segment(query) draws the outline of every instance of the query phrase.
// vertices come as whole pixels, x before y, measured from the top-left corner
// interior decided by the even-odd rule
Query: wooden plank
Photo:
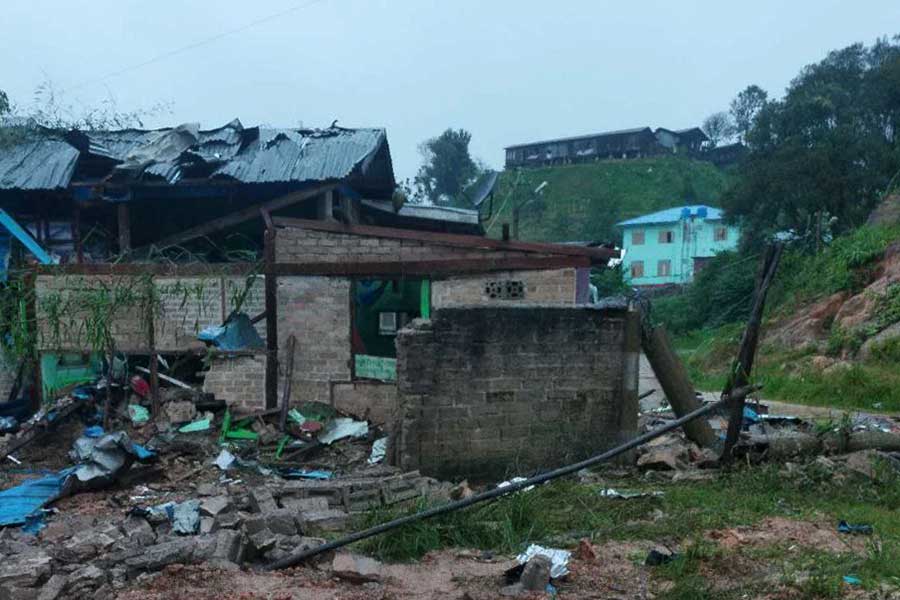
[[[127,203],[118,203],[117,208],[118,238],[119,252],[123,254],[131,251],[131,229],[129,207]]]
[[[665,327],[658,326],[649,331],[644,329],[642,337],[642,348],[676,416],[681,417],[697,409],[701,406],[686,370],[674,350]],[[696,419],[684,424],[685,436],[702,447],[712,447],[716,441],[715,434],[706,419]]]
[[[603,248],[594,248],[557,244],[498,240],[479,236],[443,233],[363,225],[349,225],[333,222],[297,219],[284,217],[273,217],[274,224],[280,227],[293,227],[335,233],[415,241],[469,248],[517,251],[557,255],[589,257],[605,263],[609,258],[618,257],[619,253],[613,249]]]
[[[277,407],[278,352],[277,307],[277,277],[275,269],[275,253],[276,229],[267,229],[264,235],[264,267],[265,277],[264,288],[266,320],[266,346],[265,405],[266,409],[273,409]]]
[[[487,273],[497,271],[522,270],[550,270],[591,266],[590,258],[581,256],[487,258],[410,261],[334,262],[275,263],[272,267],[276,275],[285,276],[317,275],[342,277],[349,276],[390,275],[401,276],[407,275],[428,276]],[[243,262],[210,264],[202,263],[183,265],[148,263],[103,263],[36,266],[34,272],[44,275],[143,275],[148,274],[173,277],[192,277],[245,276],[255,270],[256,264]]]
[[[281,402],[280,419],[280,429],[283,433],[285,431],[292,389],[292,379],[296,341],[296,337],[292,334],[288,337],[287,346],[284,389]]]
[[[732,365],[731,373],[722,394],[722,399],[731,394],[732,390],[747,387],[755,358],[767,293],[776,273],[783,249],[782,245],[777,243],[768,247],[757,278],[754,300],[745,330],[743,334],[737,358]],[[737,442],[741,431],[745,401],[743,396],[730,404],[728,428],[721,458],[723,462],[730,462],[733,458],[732,450]]]
[[[159,250],[185,243],[194,239],[208,235],[239,224],[252,219],[259,217],[261,210],[270,212],[285,208],[327,192],[335,188],[335,184],[330,184],[292,193],[275,199],[234,212],[165,238],[154,243],[154,247]]]

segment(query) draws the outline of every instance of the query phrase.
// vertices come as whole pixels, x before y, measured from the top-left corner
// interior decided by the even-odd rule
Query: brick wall
[[[351,262],[400,261],[480,258],[486,257],[497,258],[532,256],[541,256],[533,253],[487,249],[463,248],[443,244],[348,234],[316,231],[293,227],[278,229],[276,240],[276,262]]]
[[[432,281],[432,305],[434,309],[461,306],[500,304],[509,303],[508,301],[491,299],[485,292],[485,287],[489,282],[511,280],[524,282],[525,297],[514,302],[518,304],[534,304],[575,303],[576,268],[539,271],[514,271],[500,272],[477,276],[462,276]]]
[[[84,327],[92,306],[99,306],[103,297],[115,309],[110,317],[110,329],[118,349],[133,352],[148,351],[147,319],[138,305],[146,295],[147,278],[142,276],[126,276],[41,275],[36,278],[36,306],[40,348],[44,350],[88,350],[91,345],[91,335]],[[245,284],[246,278],[209,276],[205,277],[153,277],[152,282],[159,297],[159,309],[154,318],[155,347],[161,352],[182,350],[195,341],[200,330],[208,326],[221,324],[234,307],[234,298]],[[253,283],[242,310],[253,316],[264,310],[263,277],[259,275]],[[266,324],[262,322],[256,325],[264,338]]]
[[[313,401],[330,403],[330,381],[349,382],[351,377],[350,318],[350,280],[345,278],[313,277],[297,277],[278,277],[278,330],[280,371],[284,374],[286,363],[285,349],[288,336],[294,334],[297,340],[295,351],[292,384],[292,400],[296,402]]]
[[[235,356],[231,357],[222,355],[211,358],[209,369],[206,373],[202,391],[215,394],[216,398],[225,400],[233,407],[238,407],[249,412],[261,410],[264,406],[265,362],[265,354],[251,356]]]
[[[402,467],[445,478],[463,477],[485,479],[525,474],[538,469],[562,465],[610,447],[634,436],[637,428],[636,369],[626,368],[625,338],[627,311],[619,310],[603,311],[581,307],[512,306],[499,307],[439,309],[430,322],[418,322],[398,335],[398,385],[403,421],[395,454]]]
[[[337,410],[351,414],[360,418],[364,418],[375,424],[390,428],[399,420],[399,410],[397,386],[393,383],[385,383],[374,381],[357,381],[346,383],[336,383],[333,387],[333,405]]]

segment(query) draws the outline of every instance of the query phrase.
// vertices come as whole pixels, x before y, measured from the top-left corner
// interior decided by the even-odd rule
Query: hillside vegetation
[[[496,218],[489,232],[492,237],[500,237],[502,222],[512,223],[512,207],[532,198],[532,191],[545,180],[547,184],[540,197],[522,208],[520,220],[520,239],[535,241],[618,241],[622,235],[614,226],[616,222],[658,210],[687,203],[717,204],[728,183],[728,175],[710,163],[681,157],[668,156],[631,160],[609,160],[590,163],[502,172],[494,201]]]
[[[839,237],[819,254],[796,246],[785,251],[767,306],[763,339],[752,379],[764,385],[765,398],[829,406],[881,410],[900,410],[900,225],[865,226]],[[654,301],[654,319],[672,330],[697,386],[704,389],[720,389],[738,346],[751,299],[758,255],[741,256],[734,252],[720,254],[682,294]]]

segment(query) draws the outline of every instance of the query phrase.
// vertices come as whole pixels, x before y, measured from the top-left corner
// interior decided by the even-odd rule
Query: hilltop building
[[[672,208],[617,223],[623,230],[623,247],[626,251],[623,263],[626,279],[635,287],[647,287],[682,284],[692,281],[694,276],[716,253],[736,248],[740,233],[739,228],[724,223],[722,210],[704,205],[690,205]]]

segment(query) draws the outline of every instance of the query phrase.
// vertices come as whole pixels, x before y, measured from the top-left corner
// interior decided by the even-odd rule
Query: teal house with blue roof
[[[623,247],[626,251],[623,261],[624,276],[631,286],[648,287],[689,283],[700,269],[717,253],[735,248],[739,242],[740,228],[725,223],[721,209],[704,205],[689,205],[664,210],[617,223],[623,231]]]

